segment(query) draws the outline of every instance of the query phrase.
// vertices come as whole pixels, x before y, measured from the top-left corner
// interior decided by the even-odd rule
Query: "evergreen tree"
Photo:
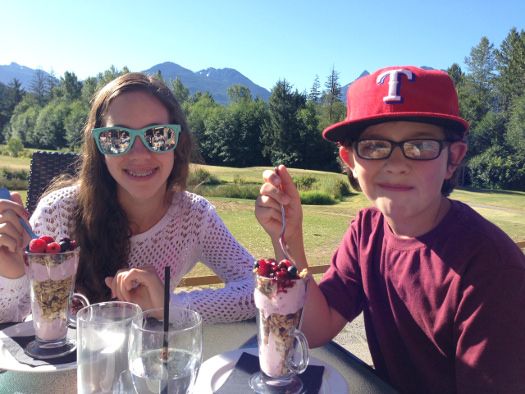
[[[344,105],[341,99],[341,85],[339,82],[339,74],[332,66],[332,71],[328,77],[325,84],[326,91],[325,89],[323,96],[324,121],[321,122],[322,126],[334,123],[340,120],[343,115],[344,117]]]
[[[89,104],[93,98],[97,90],[97,78],[93,77],[89,77],[83,81],[82,85],[81,94],[80,98],[84,104],[89,105]]]
[[[494,52],[497,60],[497,68],[499,75],[496,81],[500,103],[504,112],[509,109],[514,98],[524,95],[525,79],[525,31],[518,32],[516,28],[512,28],[508,35],[502,43],[499,49]]]
[[[525,157],[525,93],[519,97],[516,97],[513,101],[509,113],[508,126],[506,136],[506,140],[509,146],[521,156]]]
[[[313,84],[308,95],[308,100],[313,102],[315,103],[319,103],[320,101],[321,96],[320,85],[319,77],[316,73]]]
[[[61,77],[60,82],[57,88],[59,93],[58,95],[62,97],[68,101],[72,101],[76,100],[80,98],[82,93],[82,82],[78,81],[77,77],[75,73],[66,71],[63,77]]]
[[[464,74],[461,68],[457,63],[453,63],[447,70],[447,72],[453,81],[456,87],[462,82],[464,78]]]
[[[247,87],[240,85],[236,84],[231,86],[227,89],[227,93],[231,103],[233,103],[248,102],[252,100],[252,96],[250,91]]]
[[[19,80],[15,78],[7,86],[1,83],[0,84],[0,141],[6,141],[7,139],[5,134],[7,134],[7,129],[6,125],[8,124],[11,117],[15,108],[22,99],[25,93]]]
[[[50,97],[50,92],[49,88],[48,79],[45,74],[42,70],[36,70],[34,74],[33,78],[30,84],[30,92],[37,100],[38,104],[42,106],[47,103]]]
[[[179,77],[175,78],[177,79],[171,81],[171,89],[173,92],[175,97],[181,106],[188,100],[189,96],[190,96],[189,91],[183,84]]]
[[[471,49],[470,56],[465,58],[465,63],[468,67],[469,73],[467,77],[471,81],[472,94],[476,95],[478,102],[485,104],[484,113],[492,109],[496,110],[494,90],[494,81],[496,69],[496,65],[494,47],[486,37],[482,37],[479,44]]]
[[[285,80],[277,82],[272,91],[269,101],[269,118],[263,125],[261,138],[263,145],[263,155],[271,161],[272,165],[283,164],[290,166],[297,166],[303,159],[300,154],[302,142],[300,136],[305,126],[298,117],[298,113],[305,105],[307,98],[296,90],[294,92],[291,85]]]

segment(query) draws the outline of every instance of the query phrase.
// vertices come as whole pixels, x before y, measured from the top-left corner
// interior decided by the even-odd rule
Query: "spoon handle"
[[[34,233],[29,225],[21,218],[19,218],[19,221],[31,238],[35,239],[39,237]],[[8,189],[4,187],[0,188],[0,199],[4,199],[11,200],[11,195]]]

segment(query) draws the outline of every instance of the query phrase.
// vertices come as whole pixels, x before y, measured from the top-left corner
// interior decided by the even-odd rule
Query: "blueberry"
[[[71,248],[71,243],[69,239],[68,238],[64,238],[59,242],[60,248],[60,252],[65,252],[70,250]]]
[[[295,266],[291,265],[293,266],[288,267],[288,274],[291,276],[289,277],[295,278],[297,275],[297,270],[296,266]]]

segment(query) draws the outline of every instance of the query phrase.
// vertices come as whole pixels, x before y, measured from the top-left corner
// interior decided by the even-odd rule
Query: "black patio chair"
[[[37,151],[33,153],[30,166],[29,181],[27,199],[27,209],[32,214],[42,194],[55,177],[62,174],[76,175],[78,171],[80,162],[78,154],[74,153],[48,152],[44,151]]]

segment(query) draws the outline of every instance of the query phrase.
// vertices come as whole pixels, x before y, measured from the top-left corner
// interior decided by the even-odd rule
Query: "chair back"
[[[75,153],[49,152],[44,151],[37,151],[33,153],[30,165],[29,181],[27,199],[27,209],[32,214],[42,194],[54,178],[63,174],[76,175],[78,171],[80,160],[80,156]]]

